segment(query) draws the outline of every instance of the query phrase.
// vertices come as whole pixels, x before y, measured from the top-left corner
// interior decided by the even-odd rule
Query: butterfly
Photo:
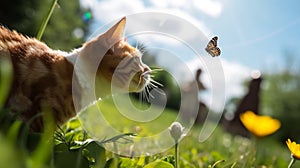
[[[217,43],[218,37],[216,36],[212,38],[207,45],[208,46],[204,49],[213,57],[219,56],[221,53],[221,52],[220,48],[217,47]]]

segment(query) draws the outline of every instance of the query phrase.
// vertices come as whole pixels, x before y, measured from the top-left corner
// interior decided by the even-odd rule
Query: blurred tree
[[[83,9],[80,5],[78,0],[61,0],[56,7],[50,19],[43,36],[42,41],[46,42],[49,46],[56,49],[69,50],[83,43],[84,37],[87,33],[89,24],[89,20],[83,19],[85,12],[88,12],[88,9]],[[5,0],[1,2],[0,9],[0,24],[1,24],[11,29],[14,29],[21,33],[25,34],[32,37],[35,37],[40,27],[43,20],[47,14],[49,10],[52,0],[42,0],[44,1],[36,0]]]
[[[170,74],[166,71],[161,71],[154,76],[154,80],[162,84],[163,86],[161,89],[163,90],[167,97],[167,102],[166,106],[173,109],[178,110],[180,109],[181,97],[179,85],[177,83],[173,78],[171,74]]]
[[[36,34],[39,27],[37,21],[38,8],[40,5],[42,1],[34,0],[5,0],[1,2],[0,11],[0,23],[3,25],[7,26],[12,29],[15,29],[22,33],[25,33],[31,36],[33,36]],[[46,15],[46,11],[42,13]],[[41,12],[39,12],[39,15],[41,15]]]
[[[278,137],[281,141],[285,141],[288,138],[296,139],[300,140],[300,133],[299,135],[300,130],[298,126],[300,118],[300,74],[298,70],[298,72],[294,72],[288,69],[284,70],[284,71],[274,74],[265,75],[265,83],[264,88],[262,92],[262,103],[261,101],[262,112],[265,114],[271,115],[280,120],[282,124],[281,129],[277,132]]]

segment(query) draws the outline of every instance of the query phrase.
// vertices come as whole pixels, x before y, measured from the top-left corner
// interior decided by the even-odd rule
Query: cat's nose
[[[142,74],[142,75],[148,78],[149,76],[150,78],[151,70],[150,68],[146,66],[146,68],[145,66]]]
[[[151,69],[147,66],[145,67],[144,68],[144,72],[149,72],[150,74]]]

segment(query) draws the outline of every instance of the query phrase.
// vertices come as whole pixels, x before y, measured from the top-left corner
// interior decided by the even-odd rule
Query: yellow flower
[[[278,130],[280,128],[281,124],[279,120],[272,118],[269,116],[264,116],[256,115],[254,112],[250,111],[246,111],[246,112],[240,115],[240,119],[245,127],[246,127],[248,131],[249,131],[254,135],[258,137],[263,137],[271,134]]]
[[[296,159],[300,159],[300,144],[296,144],[296,142],[291,142],[291,141],[289,138],[286,142],[287,145],[289,149],[292,154],[292,156]]]

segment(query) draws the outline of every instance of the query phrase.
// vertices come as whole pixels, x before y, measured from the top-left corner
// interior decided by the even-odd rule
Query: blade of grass
[[[43,108],[43,113],[44,127],[44,131],[42,134],[41,139],[36,149],[32,154],[30,160],[28,160],[28,167],[37,168],[39,168],[46,164],[46,163],[51,156],[52,151],[52,147],[53,143],[52,138],[54,134],[55,126],[55,122],[52,111],[46,108]]]
[[[8,133],[7,138],[9,142],[13,142],[14,143],[18,141],[18,134],[21,127],[22,123],[21,121],[15,121],[9,129]]]
[[[4,104],[5,101],[9,92],[11,83],[12,71],[12,66],[10,60],[8,60],[5,56],[1,55],[0,56],[0,110]],[[1,52],[0,54],[2,54]]]
[[[52,14],[57,3],[57,0],[53,0],[50,8],[47,15],[44,19],[37,35],[37,39],[40,40],[41,40],[41,38],[47,25],[50,18]]]

